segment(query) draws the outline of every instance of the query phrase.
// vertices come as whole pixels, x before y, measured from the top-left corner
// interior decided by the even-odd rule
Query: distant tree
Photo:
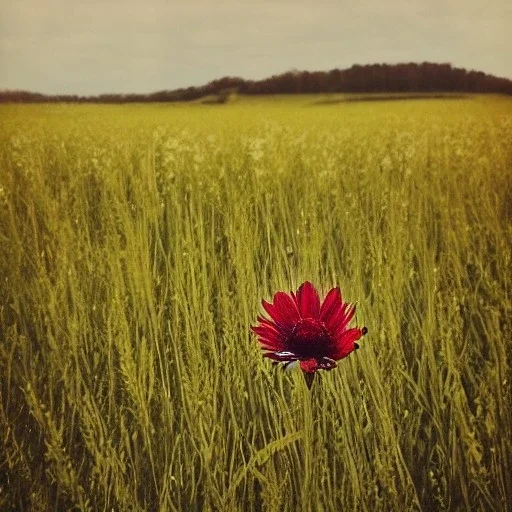
[[[347,69],[336,69],[314,72],[293,70],[258,81],[245,80],[239,77],[224,77],[210,82],[203,86],[160,91],[150,94],[104,94],[97,96],[55,95],[51,96],[25,91],[0,91],[0,102],[22,103],[47,102],[84,102],[107,103],[151,102],[166,102],[195,100],[207,96],[217,96],[219,102],[226,102],[233,98],[234,91],[240,94],[288,94],[311,93],[331,93],[340,92],[349,93],[408,92],[468,92],[512,94],[512,80],[488,75],[482,72],[453,67],[448,63],[424,63],[417,63],[354,65]]]

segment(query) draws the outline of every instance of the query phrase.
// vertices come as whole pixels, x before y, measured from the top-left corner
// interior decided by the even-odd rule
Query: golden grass
[[[245,99],[228,106],[184,105],[104,106],[0,106],[0,509],[5,510],[260,511],[506,510],[512,500],[511,337],[512,100],[497,97],[312,106],[313,98]],[[358,322],[370,328],[358,352],[316,382],[310,395],[299,374],[282,372],[263,359],[249,328],[260,311],[259,300],[280,289],[292,290],[308,278],[324,291],[339,284],[347,301],[358,301]]]

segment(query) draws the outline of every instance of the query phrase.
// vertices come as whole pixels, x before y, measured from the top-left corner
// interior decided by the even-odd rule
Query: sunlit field
[[[303,97],[242,99],[228,105],[2,105],[0,116],[0,510],[11,511],[409,511],[507,511],[512,501],[512,245],[512,98],[482,97],[351,102]],[[309,392],[300,371],[285,372],[264,358],[250,327],[262,311],[260,302],[279,290],[292,291],[308,279],[323,293],[339,285],[346,301],[357,303],[356,324],[369,327],[359,349],[330,372],[322,372]]]

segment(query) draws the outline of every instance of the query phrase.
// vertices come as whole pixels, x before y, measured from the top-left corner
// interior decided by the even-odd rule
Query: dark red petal
[[[353,328],[346,331],[337,339],[335,344],[330,348],[329,353],[329,357],[335,360],[339,360],[347,357],[350,353],[356,349],[355,342],[360,339],[363,335],[362,330],[358,328]]]
[[[258,325],[260,326],[255,326],[251,327],[252,332],[259,336],[266,337],[273,336],[282,338],[283,336],[279,330],[272,326],[266,325]]]
[[[273,350],[282,350],[285,346],[285,339],[279,334],[271,331],[265,330],[265,327],[253,327],[252,330],[258,337],[258,340],[264,347],[261,348],[269,348]]]
[[[262,303],[261,301],[262,306],[271,318],[274,319],[274,314],[275,308],[273,304],[268,302],[264,299],[262,299]]]
[[[264,300],[262,302],[263,307],[274,321],[284,327],[292,327],[300,318],[299,312],[295,301],[287,294],[283,292],[277,292],[274,296],[272,305]]]
[[[330,315],[325,317],[323,321],[327,329],[332,333],[341,322],[342,322],[346,315],[346,310],[349,304],[341,304],[333,308]]]
[[[320,301],[317,290],[315,288],[310,282],[305,282],[300,287],[297,292],[296,300],[299,308],[300,316],[303,318],[311,318],[318,319],[320,311]]]
[[[292,297],[288,294],[284,292],[277,292],[274,296],[273,302],[275,306],[283,316],[288,324],[292,322],[294,323],[300,320],[300,316],[299,311],[295,302]]]
[[[283,349],[282,345],[278,344],[273,344],[267,341],[263,340],[259,340],[260,344],[260,348],[264,351],[274,352],[278,352],[282,350]]]
[[[344,316],[338,324],[335,329],[333,333],[334,337],[338,338],[347,328],[348,325],[351,321],[355,314],[356,306],[354,305],[347,305],[347,308],[344,313]]]
[[[355,306],[348,304],[342,304],[342,306],[335,310],[334,314],[329,317],[325,320],[325,324],[327,329],[334,337],[338,337],[346,328],[349,323],[352,319],[354,315],[355,311]]]
[[[278,328],[274,321],[268,319],[261,316],[258,316],[257,319],[260,324],[266,326],[270,327],[277,330]]]
[[[261,325],[257,327],[262,327],[275,334],[284,338],[286,338],[295,324],[288,326],[284,326],[271,320],[264,319],[260,317],[258,317]],[[254,328],[250,327],[253,331],[254,333]]]
[[[279,351],[284,349],[285,347],[284,343],[280,340],[279,339],[275,339],[259,338],[258,341],[260,344],[262,349],[265,350],[275,350]]]
[[[320,320],[325,323],[330,317],[332,317],[337,310],[342,307],[342,298],[340,289],[337,287],[330,290],[323,302],[320,311]]]
[[[301,360],[300,362],[300,366],[304,373],[314,373],[318,368],[318,364],[315,358],[309,358],[311,359]]]

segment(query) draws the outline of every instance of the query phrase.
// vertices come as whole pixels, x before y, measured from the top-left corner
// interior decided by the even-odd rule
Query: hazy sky
[[[113,92],[147,92],[201,84],[226,75],[259,79],[291,69],[324,70],[350,67],[353,63],[444,62],[512,79],[512,0],[318,0],[123,0],[0,0],[0,89],[23,89],[48,93],[95,94]]]

